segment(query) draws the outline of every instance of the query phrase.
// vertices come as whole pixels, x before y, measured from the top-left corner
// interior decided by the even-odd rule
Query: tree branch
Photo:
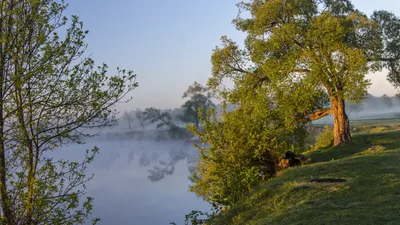
[[[309,116],[309,120],[312,121],[314,121],[324,117],[332,113],[332,109],[330,108],[326,108],[324,109],[320,109],[315,111]]]

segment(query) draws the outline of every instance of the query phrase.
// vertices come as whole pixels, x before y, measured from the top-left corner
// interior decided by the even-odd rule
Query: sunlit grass
[[[244,200],[213,221],[212,224],[305,224],[309,225],[316,224],[400,224],[400,123],[388,123],[372,121],[372,123],[365,123],[354,124],[356,128],[362,131],[353,132],[353,143],[340,147],[322,149],[306,153],[311,158],[312,163],[301,167],[291,168],[281,172],[278,177],[257,188]],[[319,178],[339,178],[347,180],[342,183],[311,183],[310,180]]]

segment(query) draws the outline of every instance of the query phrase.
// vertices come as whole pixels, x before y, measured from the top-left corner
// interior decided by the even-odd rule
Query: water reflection
[[[159,165],[155,165],[152,170],[151,168],[149,171],[148,179],[153,182],[155,182],[159,181],[169,175],[171,175],[175,172],[175,164],[181,160],[187,159],[186,158],[188,154],[188,149],[185,145],[178,150],[170,150],[169,153],[169,158],[166,160],[160,160],[158,161]]]
[[[145,152],[147,153],[142,153],[142,154],[139,160],[139,165],[143,167],[145,167],[151,164],[151,159],[148,154],[150,153]]]
[[[209,209],[209,205],[188,190],[192,182],[187,179],[194,170],[194,166],[197,161],[198,154],[191,142],[177,141],[156,142],[131,140],[133,141],[106,141],[90,142],[85,145],[72,145],[57,153],[57,157],[74,160],[80,160],[85,150],[96,146],[100,148],[100,153],[88,169],[88,174],[95,174],[94,178],[88,185],[88,195],[94,198],[93,216],[102,218],[99,225],[116,224],[169,224],[169,222],[175,222],[179,225],[183,224],[184,216],[192,210],[200,210],[205,211]]]
[[[187,160],[187,167],[190,174],[195,173],[195,165],[197,162],[197,150],[193,146],[193,141],[186,141],[182,146],[175,148],[169,149],[168,153],[168,157],[165,159],[160,159],[159,160],[160,156],[159,152],[142,152],[139,161],[139,166],[144,167],[152,166],[152,168],[148,170],[148,179],[152,182],[157,182],[163,179],[168,176],[172,175],[175,171],[175,165],[180,161]],[[130,153],[128,159],[130,164],[133,160],[133,153]]]

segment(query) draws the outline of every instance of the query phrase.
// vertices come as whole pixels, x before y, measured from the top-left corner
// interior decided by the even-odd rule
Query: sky
[[[237,15],[238,11],[235,5],[239,0],[148,0],[70,0],[67,14],[79,15],[89,33],[86,42],[89,46],[87,51],[98,64],[105,62],[113,73],[117,67],[135,71],[140,86],[129,94],[134,98],[130,102],[120,106],[123,109],[130,109],[151,107],[164,108],[172,108],[179,107],[183,103],[182,94],[194,81],[204,84],[211,75],[211,58],[212,50],[220,43],[220,37],[224,35],[239,43],[244,40],[245,35],[235,29],[231,22]],[[392,12],[400,16],[400,0],[352,0],[353,4],[360,10],[369,15],[376,9],[384,9]],[[398,92],[387,81],[385,72],[370,74],[366,77],[372,82],[369,92],[378,96],[385,94],[392,95]]]

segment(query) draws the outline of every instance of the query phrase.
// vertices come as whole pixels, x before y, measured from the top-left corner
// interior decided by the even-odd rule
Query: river
[[[79,160],[85,150],[96,146],[100,148],[100,153],[88,169],[88,173],[94,173],[95,177],[88,183],[87,188],[88,195],[94,198],[94,205],[93,216],[101,218],[100,225],[108,225],[115,224],[122,225],[126,224],[151,225],[163,225],[172,222],[183,225],[185,215],[192,210],[209,210],[209,205],[193,193],[188,191],[191,182],[189,178],[197,157],[197,151],[190,142],[180,141],[160,141],[114,140],[112,141],[90,141],[84,145],[70,145],[62,149],[59,156],[74,160]]]

